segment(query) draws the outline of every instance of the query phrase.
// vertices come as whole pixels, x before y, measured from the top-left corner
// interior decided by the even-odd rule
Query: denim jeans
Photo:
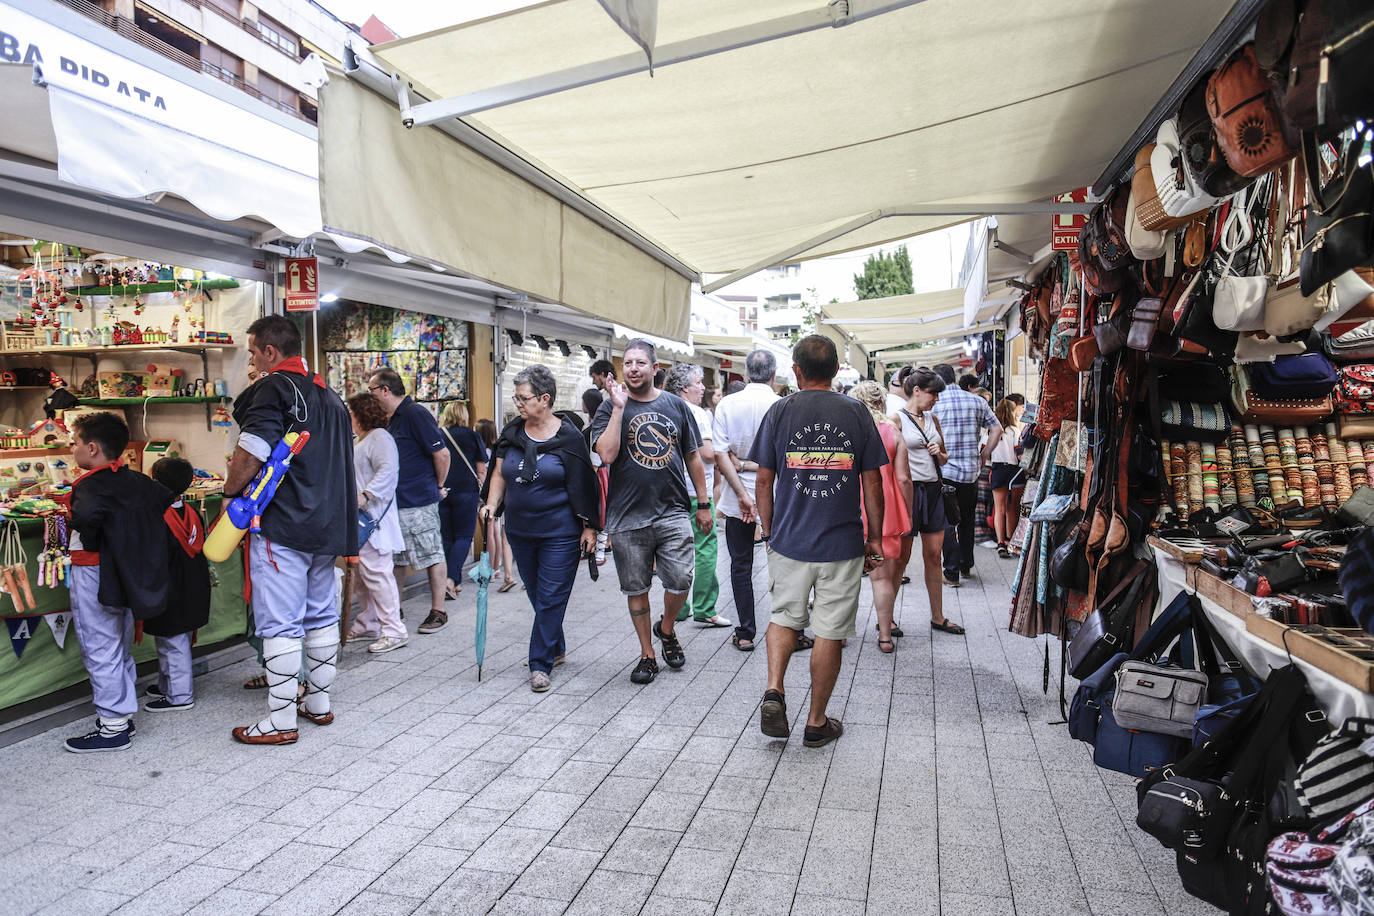
[[[479,493],[453,493],[439,503],[439,511],[448,578],[461,585],[463,581],[463,567],[471,552],[473,544],[479,499]]]
[[[508,528],[506,532],[518,569],[534,611],[534,616],[529,649],[529,666],[531,671],[551,672],[555,657],[565,652],[563,622],[568,602],[576,577],[581,555],[578,536],[535,538],[520,536]]]

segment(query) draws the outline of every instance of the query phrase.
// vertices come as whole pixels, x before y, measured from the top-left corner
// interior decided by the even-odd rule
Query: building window
[[[299,96],[296,90],[260,72],[258,79],[258,91],[263,100],[284,111],[295,113],[298,109]]]
[[[264,15],[259,14],[258,21],[258,31],[263,39],[294,59],[300,59],[299,41],[297,37],[283,26]]]
[[[202,0],[205,5],[212,7],[216,10],[226,14],[233,19],[238,20],[241,15],[241,4],[240,0]]]
[[[227,82],[234,83],[242,80],[243,68],[242,61],[237,57],[211,45],[203,45],[200,50],[201,54],[202,70]]]

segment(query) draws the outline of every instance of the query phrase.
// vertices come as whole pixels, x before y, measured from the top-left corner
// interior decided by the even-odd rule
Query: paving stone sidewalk
[[[0,750],[10,788],[0,806],[0,913],[389,914],[427,913],[732,913],[1073,914],[1149,916],[1216,912],[1182,892],[1169,854],[1134,826],[1134,790],[1128,778],[1094,768],[1087,746],[1069,739],[1054,695],[1041,694],[1044,643],[1005,632],[1013,563],[980,548],[977,578],[945,593],[947,615],[968,627],[967,638],[931,633],[920,579],[901,593],[899,616],[907,634],[892,656],[878,652],[868,588],[830,710],[845,721],[845,737],[822,750],[805,749],[799,738],[807,703],[805,655],[796,656],[787,681],[795,734],[784,744],[759,733],[757,708],[765,678],[764,652],[740,653],[729,644],[729,630],[681,626],[688,665],[642,688],[628,682],[638,651],[610,563],[596,584],[582,574],[567,618],[568,658],[545,695],[528,691],[525,661],[531,613],[523,591],[492,595],[484,680],[477,682],[472,643],[473,586],[450,606],[450,626],[384,656],[369,656],[363,643],[346,646],[334,692],[337,722],[323,729],[303,721],[298,745],[255,749],[232,743],[228,730],[264,715],[265,696],[240,686],[256,669],[246,661],[197,678],[197,707],[189,713],[140,714],[133,749],[115,754],[72,756],[59,745],[87,719]],[[721,613],[735,615],[723,556]],[[426,598],[406,604],[411,628],[424,617]],[[759,592],[766,611],[766,580],[760,552]]]

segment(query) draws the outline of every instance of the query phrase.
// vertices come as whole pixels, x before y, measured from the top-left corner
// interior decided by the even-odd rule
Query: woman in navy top
[[[480,491],[485,480],[489,458],[487,448],[477,433],[468,427],[469,416],[466,405],[460,402],[450,402],[443,410],[440,422],[445,444],[450,454],[450,463],[445,485],[448,493],[438,506],[447,566],[447,598],[456,598],[461,590],[464,566],[471,551],[474,538]]]
[[[534,365],[515,375],[514,399],[521,417],[507,426],[492,451],[495,458],[495,472],[490,475],[481,512],[483,519],[504,513],[506,535],[535,613],[529,649],[530,687],[537,693],[549,689],[551,669],[563,659],[565,642],[562,625],[581,555],[593,552],[598,521],[599,490],[586,442],[575,426],[552,412],[557,389],[553,374],[543,365]]]

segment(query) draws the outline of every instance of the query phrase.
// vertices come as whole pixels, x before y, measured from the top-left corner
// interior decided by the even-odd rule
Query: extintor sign
[[[1079,236],[1087,222],[1087,214],[1055,214],[1052,218],[1052,250],[1072,251],[1076,250]],[[1088,188],[1085,187],[1059,195],[1054,198],[1055,202],[1074,203],[1085,203],[1088,199]]]
[[[290,258],[286,259],[285,278],[285,308],[286,312],[305,311],[315,311],[319,308],[318,285],[318,264],[315,256],[306,258]]]

